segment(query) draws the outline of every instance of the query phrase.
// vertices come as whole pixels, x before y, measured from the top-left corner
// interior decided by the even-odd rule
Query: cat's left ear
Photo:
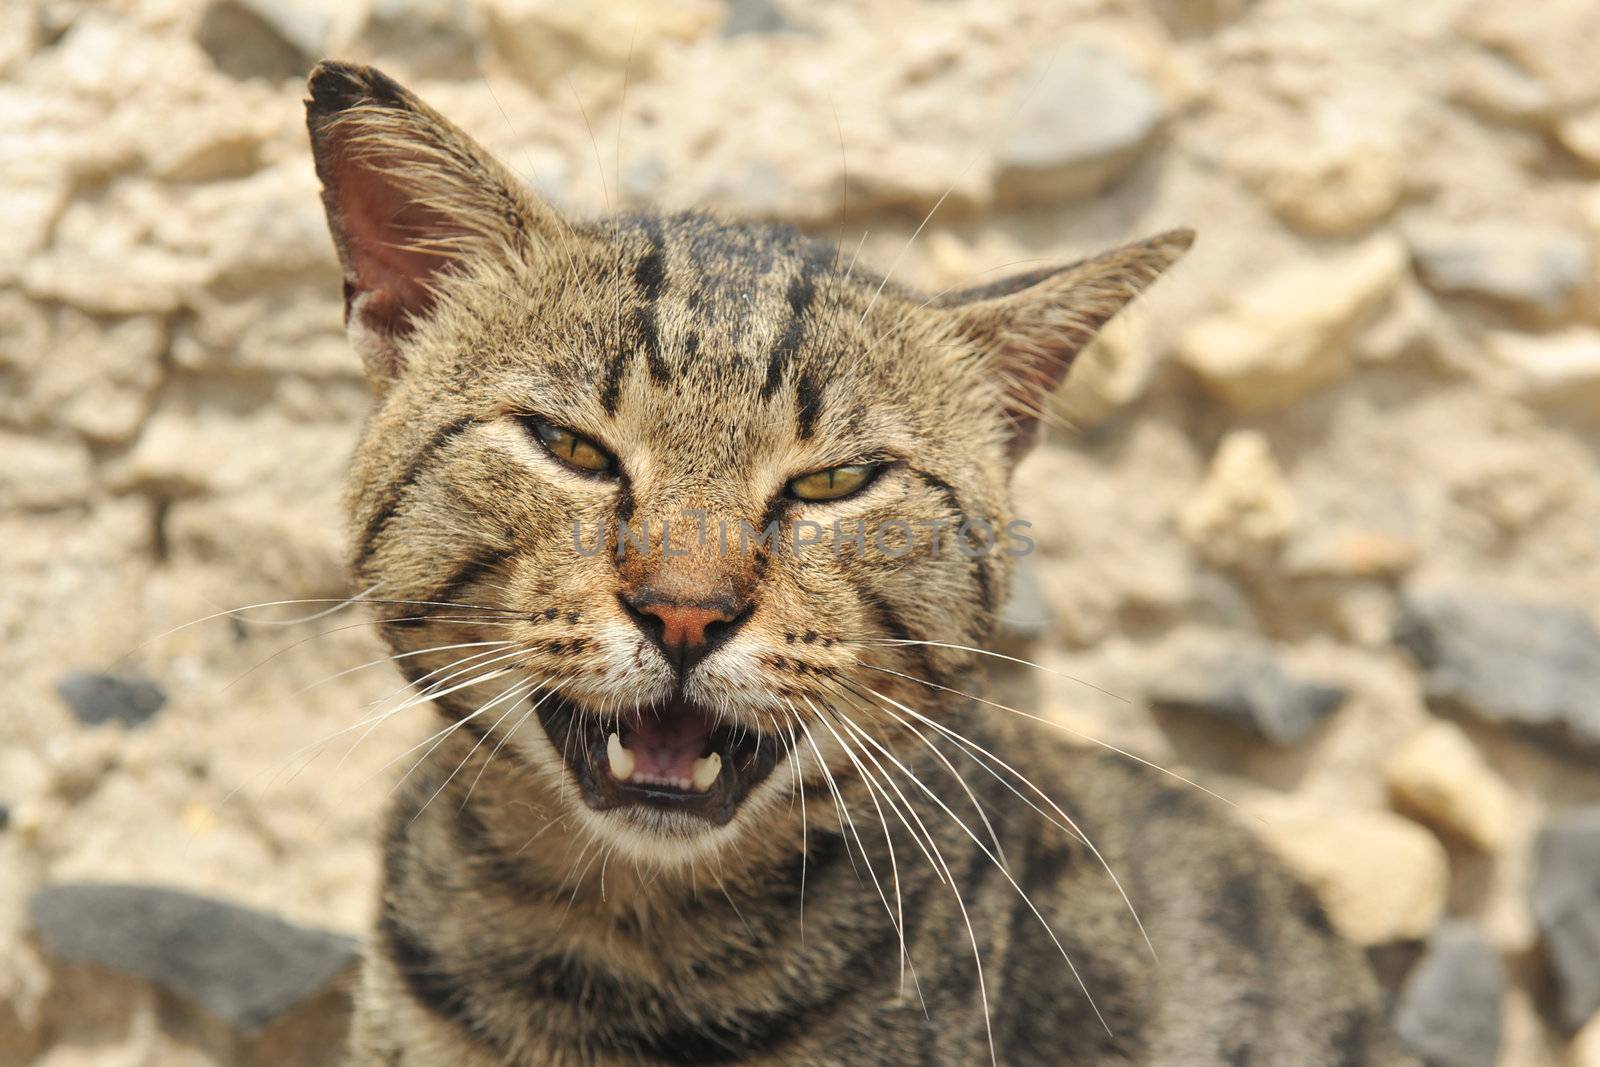
[[[1040,419],[1051,393],[1062,382],[1075,359],[1097,331],[1184,254],[1194,240],[1193,230],[1179,228],[1066,267],[1052,267],[1015,276],[998,283],[945,296],[939,303],[954,310],[956,334],[979,349],[990,370],[1004,384],[1004,415],[1010,423],[1012,457],[1020,458],[1036,441]]]
[[[526,259],[539,245],[559,240],[564,228],[558,217],[474,140],[380,70],[352,63],[322,62],[312,73],[308,82],[307,123],[330,228],[344,272],[346,325],[371,379],[382,389],[404,369],[404,339],[434,308],[439,284],[451,271],[469,269],[476,261]]]

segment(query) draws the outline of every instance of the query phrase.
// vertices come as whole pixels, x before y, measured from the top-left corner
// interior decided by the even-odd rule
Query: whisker
[[[894,885],[895,905],[891,917],[899,942],[901,966],[900,976],[901,992],[903,996],[907,963],[909,959],[904,930],[904,911],[900,876],[891,833],[869,775],[845,740],[832,726],[809,698],[803,698],[817,715],[817,719],[834,737],[868,787],[868,795],[879,818],[889,857]]]
[[[868,692],[898,707],[956,742],[960,750],[967,751],[968,756],[1042,816],[1086,846],[1106,873],[1128,909],[1153,958],[1160,959],[1138,912],[1114,870],[1087,833],[1067,813],[1024,774],[988,749],[959,733],[867,686]],[[1064,821],[1064,825],[1042,810],[968,750],[968,746],[997,763],[1040,796]],[[890,715],[895,713],[886,707]]]
[[[494,731],[508,717],[515,712],[519,703],[528,696],[539,689],[537,681],[526,681],[508,689],[492,701],[480,707],[473,717],[498,704],[516,691],[507,708],[474,743],[450,773],[411,818],[413,823],[445,789]]]
[[[1086,687],[1125,704],[1133,705],[1134,701],[1079,677],[1073,676],[1032,661],[972,646],[929,640],[894,639],[863,637],[858,639],[866,643],[899,646],[925,646],[938,647],[987,656],[1036,669]]]
[[[939,797],[884,746],[869,735],[865,735],[865,740],[879,750],[893,763],[926,795],[941,809],[994,864],[999,873],[1006,879],[1045,930],[1062,955],[1075,979],[1084,993],[1092,1009],[1109,1036],[1115,1036],[1101,1013],[1076,966],[1050,925],[1031,898],[994,854],[970,828]]]
[[[920,678],[890,669],[862,663],[862,667],[895,676],[968,699],[1036,721],[1129,759],[1200,791],[1223,803],[1236,808],[1236,803],[1208,788],[1178,773],[1122,748],[1043,717],[1017,709]]]

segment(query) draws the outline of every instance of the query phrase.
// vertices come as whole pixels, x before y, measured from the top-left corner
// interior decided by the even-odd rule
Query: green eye
[[[787,487],[789,494],[798,499],[808,501],[832,501],[842,499],[859,491],[871,482],[878,469],[876,463],[841,466],[813,472],[791,480]]]
[[[531,426],[538,438],[553,455],[570,466],[592,473],[605,473],[613,469],[615,462],[612,456],[592,441],[569,430],[542,420],[531,420]]]

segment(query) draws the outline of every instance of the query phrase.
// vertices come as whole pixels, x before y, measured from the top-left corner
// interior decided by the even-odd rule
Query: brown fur
[[[346,273],[349,324],[378,396],[354,463],[349,500],[356,576],[384,605],[386,635],[410,678],[435,698],[443,735],[406,781],[389,819],[382,911],[365,975],[352,1062],[363,1065],[874,1064],[1076,1063],[1367,1064],[1387,1056],[1372,980],[1306,892],[1201,798],[1136,765],[1073,748],[971,698],[982,647],[1009,579],[1010,556],[951,551],[954,523],[978,517],[1004,527],[1011,468],[1033,440],[1045,398],[1093,333],[1188,247],[1181,232],[1001,284],[929,301],[840,263],[835,249],[782,228],[728,224],[701,215],[616,217],[581,225],[560,220],[460,131],[375,70],[326,63],[313,74],[307,112],[330,220]],[[616,716],[670,695],[679,679],[617,602],[642,590],[752,607],[738,634],[682,677],[682,693],[785,754],[724,825],[647,806],[591,811],[530,703],[543,695],[579,718]],[[714,524],[950,522],[941,552],[923,526],[904,555],[844,541],[839,551],[725,550],[685,534],[701,512]],[[526,415],[575,429],[620,459],[619,478],[590,478],[565,469],[526,432]],[[868,490],[831,504],[786,500],[782,487],[798,474],[869,458],[885,466]],[[578,553],[571,533],[670,521],[673,536],[645,551]],[[494,639],[512,643],[483,652],[426,648]],[[1159,959],[1147,947],[1121,891],[1137,906]]]

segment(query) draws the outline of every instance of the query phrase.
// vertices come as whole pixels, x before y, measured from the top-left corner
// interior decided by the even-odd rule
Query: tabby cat
[[[378,70],[330,61],[310,77],[307,123],[345,281],[347,327],[376,393],[348,491],[354,572],[403,671],[441,719],[388,814],[381,906],[359,995],[351,1062],[361,1065],[762,1065],[1359,1064],[1391,1062],[1372,978],[1309,895],[1204,796],[1131,760],[1072,745],[972,693],[1020,544],[1007,535],[1009,476],[1037,436],[1042,407],[1090,336],[1190,245],[1186,230],[964,291],[921,298],[789,228],[645,212],[580,223],[561,218],[461,131]]]

